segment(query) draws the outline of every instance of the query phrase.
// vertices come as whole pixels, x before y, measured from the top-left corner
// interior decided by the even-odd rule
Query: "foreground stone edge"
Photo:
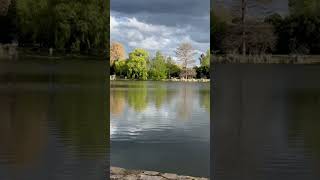
[[[189,176],[185,176],[169,173],[162,173],[154,171],[133,170],[128,170],[123,168],[115,167],[111,167],[110,170],[110,179],[113,180],[209,180],[208,178],[194,177]]]

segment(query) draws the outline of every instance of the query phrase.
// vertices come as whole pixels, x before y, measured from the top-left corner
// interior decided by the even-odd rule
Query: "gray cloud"
[[[119,41],[126,46],[127,51],[131,51],[135,48],[141,47],[146,49],[153,53],[159,49],[167,55],[174,56],[174,51],[179,44],[185,41],[190,42],[198,53],[206,51],[210,46],[210,32],[209,34],[210,22],[209,16],[210,10],[210,0],[126,0],[111,0],[111,24],[110,28],[111,32],[111,40],[115,41]]]
[[[153,14],[163,13],[174,14],[179,14],[197,16],[207,16],[208,9],[210,6],[210,1],[208,0],[111,0],[111,10],[128,14],[135,14],[143,12]]]

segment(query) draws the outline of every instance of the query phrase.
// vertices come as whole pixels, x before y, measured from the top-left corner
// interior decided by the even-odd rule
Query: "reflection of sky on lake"
[[[209,136],[210,132],[209,123],[209,83],[185,83],[163,82],[144,82],[140,83],[132,82],[123,82],[113,81],[111,84],[110,97],[111,119],[110,123],[111,147],[111,165],[136,169],[145,169],[186,174],[205,176],[208,174],[207,170],[209,167],[207,163],[209,160]],[[139,160],[133,159],[132,155],[137,153],[149,154],[149,156]],[[182,159],[191,163],[177,170]],[[170,157],[170,161],[162,162],[160,156]],[[192,162],[199,164],[199,169],[189,170],[193,168]],[[118,99],[125,103],[119,103]],[[162,149],[170,149],[170,153],[169,151]],[[194,157],[190,156],[192,153]]]
[[[126,102],[121,113],[111,113],[110,131],[112,140],[120,141],[134,139],[140,141],[156,141],[157,138],[161,138],[164,141],[175,141],[179,139],[184,141],[188,138],[196,138],[200,141],[208,140],[208,132],[201,130],[208,125],[209,113],[207,109],[201,107],[199,99],[199,94],[198,90],[200,87],[195,86],[193,87],[188,87],[182,86],[182,88],[191,88],[189,89],[174,89],[175,93],[169,100],[164,100],[160,107],[156,107],[155,101],[151,98],[147,98],[148,100],[146,107],[141,111],[137,111]],[[176,135],[180,133],[183,134],[175,137],[171,137],[167,134],[162,134],[161,132],[173,133]],[[155,89],[148,89],[148,97],[153,96]],[[144,136],[150,132],[154,132],[152,137]]]

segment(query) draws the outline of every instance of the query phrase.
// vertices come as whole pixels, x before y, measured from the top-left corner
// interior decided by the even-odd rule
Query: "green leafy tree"
[[[316,16],[308,14],[293,14],[289,16],[284,18],[283,18],[278,15],[273,15],[265,18],[265,22],[274,25],[275,33],[277,37],[276,46],[274,53],[281,54],[287,54],[291,53],[296,54],[317,54],[320,50],[320,16]]]
[[[174,61],[171,57],[168,57],[166,63],[167,70],[167,74],[169,79],[172,77],[178,78],[179,76],[180,78],[180,74],[182,70]]]
[[[126,75],[127,69],[127,65],[125,60],[117,60],[116,62],[115,60],[114,67],[116,75],[122,76]]]
[[[165,79],[167,76],[167,67],[166,65],[164,56],[162,55],[160,51],[157,52],[155,57],[151,63],[150,71],[149,75],[152,79],[157,80]]]
[[[132,79],[137,79],[146,80],[148,76],[147,62],[149,58],[149,56],[148,52],[143,49],[138,48],[129,54],[129,58],[127,64],[128,69],[127,76]]]
[[[204,78],[202,77],[210,78],[210,49],[208,49],[206,53],[207,54],[202,54],[199,59],[200,59],[200,67],[195,67],[195,69],[197,73],[197,78]]]
[[[209,48],[206,52],[206,54],[202,54],[200,57],[200,62],[201,66],[205,66],[210,67],[210,50]]]
[[[92,52],[95,50],[99,50],[106,49],[108,38],[108,28],[109,18],[106,10],[107,6],[106,0],[84,0],[86,1],[68,0],[18,0],[16,6],[18,25],[19,45],[22,46],[26,45],[31,46],[38,45],[41,47],[47,48],[51,47],[71,52],[74,51],[78,51],[87,53]],[[104,3],[104,7],[100,5]]]
[[[39,43],[40,46],[44,46],[48,45],[52,43],[53,34],[53,30],[52,21],[53,16],[50,16],[51,12],[52,12],[49,8],[48,0],[20,0],[16,2],[16,11],[18,24],[19,34],[19,44],[26,44],[24,43],[34,44]]]
[[[10,0],[5,0],[3,6],[6,6],[1,8],[0,9],[1,12],[2,10],[3,12],[2,16],[0,11],[0,21],[1,26],[0,31],[0,43],[11,43],[16,37],[16,3],[14,2],[10,2]]]
[[[212,34],[210,37],[211,45],[214,51],[218,53],[223,53],[223,51],[222,44],[224,39],[227,35],[227,22],[229,21],[230,17],[224,13],[221,13],[220,11],[220,15],[216,9],[211,9],[210,18],[210,33]]]

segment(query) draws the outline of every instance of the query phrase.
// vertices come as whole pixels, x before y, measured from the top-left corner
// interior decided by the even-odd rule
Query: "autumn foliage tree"
[[[125,50],[122,44],[118,42],[112,42],[110,46],[110,65],[113,65],[115,61],[120,60],[124,60],[126,58],[125,55]]]

